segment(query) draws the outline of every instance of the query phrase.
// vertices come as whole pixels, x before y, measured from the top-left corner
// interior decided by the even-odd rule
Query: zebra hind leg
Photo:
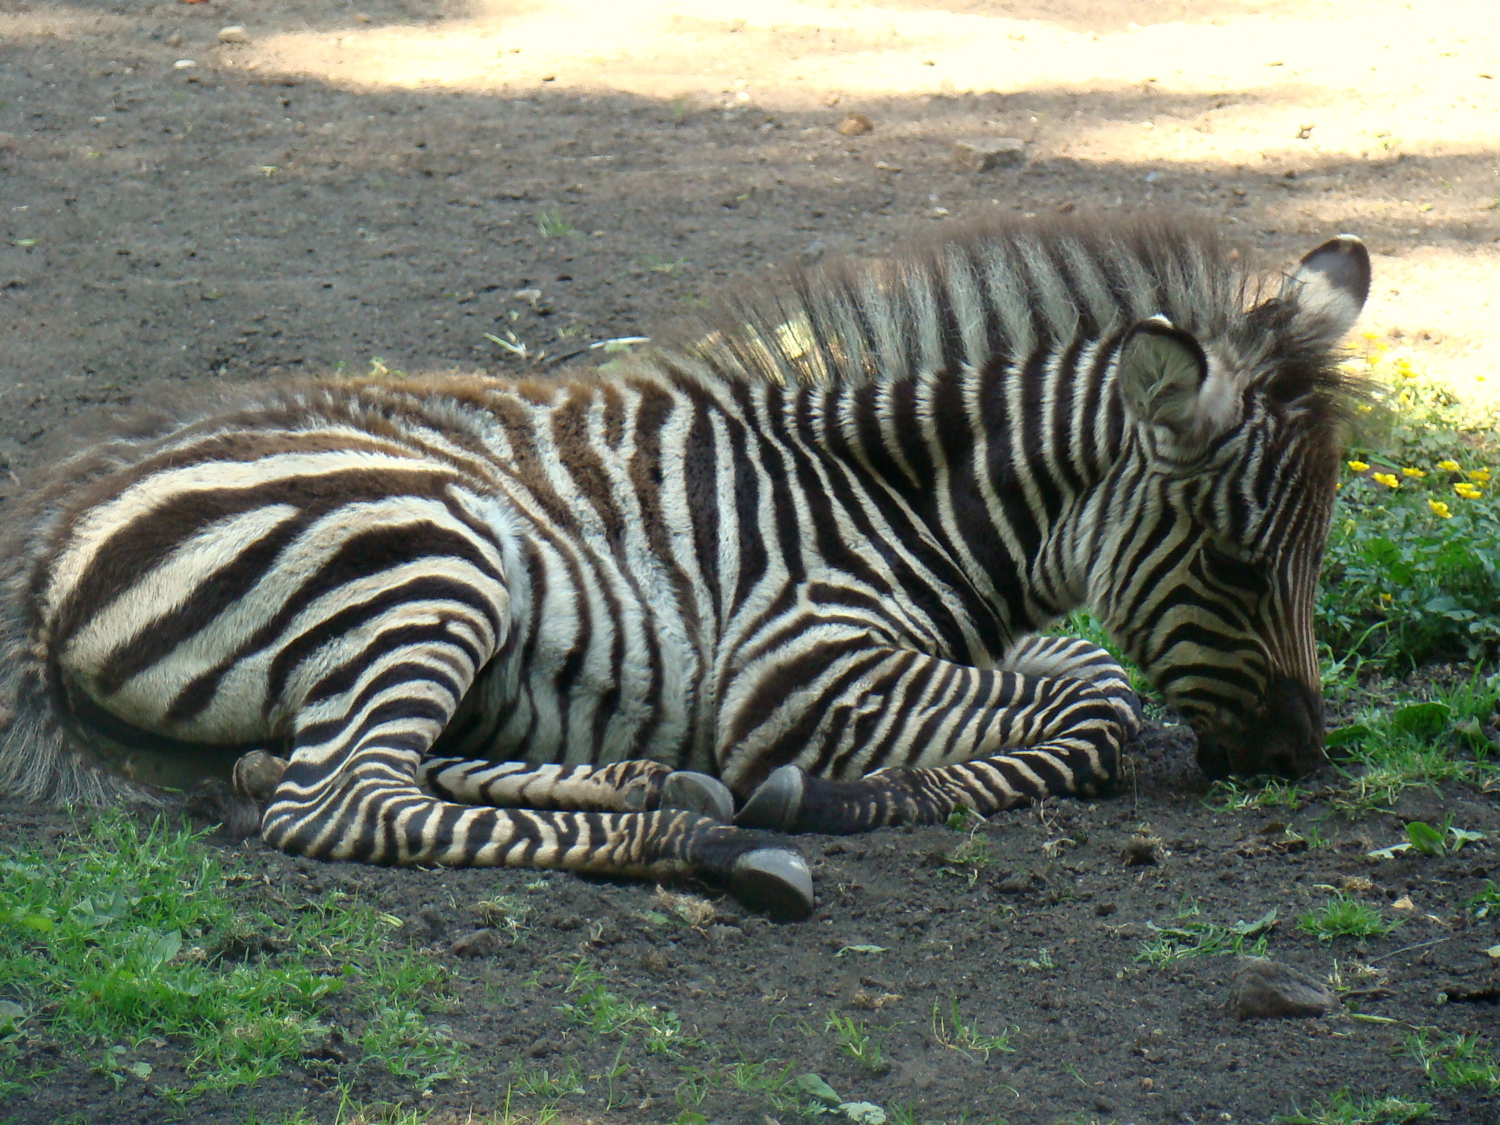
[[[866,752],[881,759],[945,757],[945,764],[891,765],[861,778],[843,779],[810,773],[797,763],[784,765],[770,773],[744,804],[735,819],[736,825],[788,832],[852,833],[888,825],[938,823],[961,806],[986,814],[1056,795],[1103,796],[1113,785],[1123,744],[1140,728],[1141,708],[1122,668],[1099,647],[1073,638],[1029,637],[1019,643],[1001,669],[994,672],[965,668],[959,673],[972,681],[958,696],[971,702],[954,714],[927,715],[914,708],[905,725],[917,730],[940,726],[962,733],[959,742],[946,747],[872,747]],[[909,730],[889,733],[892,744],[909,735]]]

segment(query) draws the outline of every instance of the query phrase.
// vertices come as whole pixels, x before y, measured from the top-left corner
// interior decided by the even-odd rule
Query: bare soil
[[[11,3],[0,14],[0,458],[12,484],[84,428],[135,402],[263,376],[542,367],[605,339],[642,334],[715,291],[827,253],[875,254],[943,224],[992,214],[1169,210],[1221,221],[1266,261],[1285,263],[1340,229],[1360,232],[1377,252],[1373,328],[1467,392],[1484,390],[1500,264],[1493,5],[1307,4],[1183,3],[1144,29],[1136,5],[1039,3],[529,4],[468,5],[443,0]],[[562,1122],[670,1122],[686,1109],[723,1124],[788,1117],[764,1096],[701,1077],[741,1059],[820,1075],[848,1100],[912,1107],[917,1121],[1263,1122],[1343,1088],[1433,1102],[1433,1122],[1495,1121],[1497,1098],[1434,1089],[1399,1047],[1411,1026],[1490,1034],[1495,1026],[1494,925],[1472,923],[1461,906],[1497,867],[1488,844],[1446,858],[1367,859],[1412,816],[1500,833],[1494,797],[1459,787],[1407,797],[1392,811],[1348,822],[1318,801],[1294,815],[1215,811],[1181,729],[1160,728],[1136,748],[1133,782],[1113,801],[1051,804],[983,827],[991,862],[973,871],[943,861],[964,838],[941,828],[805,841],[821,899],[811,922],[779,928],[720,900],[723,916],[699,926],[654,921],[653,888],[520,873],[390,871],[293,861],[247,841],[221,845],[247,903],[341,887],[407,921],[406,940],[451,966],[453,995],[438,1017],[469,1047],[474,1073],[423,1096],[372,1069],[325,1057],[247,1090],[178,1107],[158,1096],[187,1061],[170,1043],[153,1060],[155,1081],[120,1085],[63,1053],[51,1078],[0,1109],[0,1121],[242,1122],[339,1115],[338,1080],[362,1103],[411,1103],[442,1122],[500,1109],[514,1063],[602,1075],[615,1064],[618,1038],[589,1039],[564,1013],[568,965],[587,957],[620,996],[672,1009],[702,1045],[672,1056],[627,1046],[612,1095],[601,1078],[558,1106]],[[1199,957],[1154,970],[1134,956],[1187,903],[1222,925],[1278,911],[1270,955],[1358,990],[1330,1019],[1239,1023],[1226,1005],[1232,957]],[[1319,942],[1294,922],[1354,875],[1373,881],[1357,893],[1403,925],[1384,940]],[[455,958],[450,944],[477,926],[472,904],[499,891],[542,900],[527,938],[482,958]],[[1001,136],[1028,141],[1025,165],[978,174],[954,164],[953,142]],[[987,1034],[1009,1031],[1012,1053],[951,1050],[933,1019],[953,1002]],[[876,1075],[842,1053],[824,1023],[833,1011],[870,1026],[889,1067]],[[0,808],[0,840],[54,839],[72,829],[66,816]],[[1126,866],[1121,849],[1144,823],[1163,841],[1160,863]],[[1286,851],[1273,818],[1327,846]],[[835,128],[852,111],[874,127],[850,137]],[[218,44],[219,30],[244,24],[249,45]]]

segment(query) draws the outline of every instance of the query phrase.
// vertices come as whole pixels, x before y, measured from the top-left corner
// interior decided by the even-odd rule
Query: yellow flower
[[[1401,471],[1404,476],[1409,478],[1418,479],[1425,477],[1426,473],[1422,470],[1412,467],[1403,467]]]
[[[1381,593],[1379,596],[1380,600],[1384,602],[1388,602],[1392,601],[1392,595],[1388,593]]]
[[[1428,499],[1428,503],[1429,507],[1433,514],[1444,519],[1451,518],[1451,513],[1448,506],[1445,502]]]
[[[1491,471],[1487,468],[1482,467],[1475,470],[1469,471],[1467,475],[1471,481],[1480,484],[1484,484],[1489,482],[1491,475]]]
[[[1475,485],[1465,482],[1454,484],[1454,491],[1458,496],[1468,499],[1478,499],[1482,494],[1481,490]]]
[[[1346,463],[1350,470],[1356,473],[1363,473],[1367,471],[1370,466],[1364,462],[1356,460],[1351,460]]]
[[[1393,474],[1389,473],[1374,473],[1371,477],[1375,482],[1392,489],[1400,488],[1400,480]]]
[[[1396,360],[1396,370],[1399,377],[1407,379],[1415,379],[1417,375],[1405,358]]]
[[[1442,460],[1435,465],[1438,470],[1449,472],[1457,472],[1461,471],[1461,466],[1456,462],[1452,460]]]

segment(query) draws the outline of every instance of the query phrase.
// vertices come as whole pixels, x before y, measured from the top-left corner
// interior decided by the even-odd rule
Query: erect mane
[[[1259,391],[1312,426],[1339,429],[1369,396],[1365,383],[1340,367],[1338,342],[1317,336],[1285,290],[1286,273],[1251,268],[1245,253],[1228,243],[1208,224],[1190,221],[1077,217],[1046,222],[991,221],[911,245],[880,259],[842,259],[817,267],[792,269],[776,284],[725,295],[711,312],[668,333],[666,351],[695,360],[723,380],[790,385],[851,386],[954,371],[975,360],[975,340],[981,343],[978,367],[1009,361],[1047,343],[1064,345],[1080,337],[1107,340],[1148,316],[1163,315],[1204,342],[1219,345],[1252,375],[1246,391]]]

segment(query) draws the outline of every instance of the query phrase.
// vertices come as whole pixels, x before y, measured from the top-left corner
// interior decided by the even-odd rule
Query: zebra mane
[[[669,335],[667,351],[701,363],[719,379],[792,385],[855,386],[1011,361],[1040,347],[1063,346],[1081,338],[1108,341],[1146,317],[1162,315],[1206,344],[1214,344],[1250,376],[1243,391],[1261,390],[1275,407],[1294,412],[1309,426],[1341,429],[1370,395],[1364,382],[1340,367],[1339,343],[1299,313],[1284,272],[1257,270],[1207,223],[1160,219],[1110,220],[1077,218],[1047,222],[993,222],[972,226],[940,240],[924,240],[884,259],[842,259],[825,266],[791,270],[777,286],[725,296],[715,310]]]

